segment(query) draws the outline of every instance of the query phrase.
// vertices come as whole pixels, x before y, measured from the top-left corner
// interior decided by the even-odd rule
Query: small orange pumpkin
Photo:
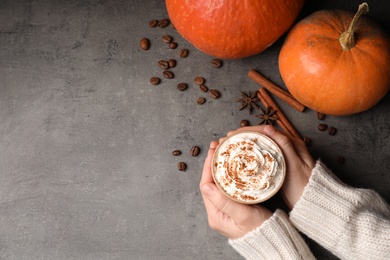
[[[289,33],[282,47],[279,57],[279,67],[282,78],[290,93],[299,101],[313,110],[330,115],[348,115],[358,113],[369,109],[382,99],[389,89],[390,85],[390,40],[387,34],[375,23],[360,15],[368,11],[368,5],[363,2],[355,16],[350,12],[339,10],[326,10],[315,12],[295,25]]]
[[[166,0],[166,6],[170,20],[181,35],[198,49],[212,56],[228,59],[237,59],[253,55],[261,52],[271,45],[289,29],[298,15],[303,5],[304,0],[261,0],[263,1],[252,0]]]

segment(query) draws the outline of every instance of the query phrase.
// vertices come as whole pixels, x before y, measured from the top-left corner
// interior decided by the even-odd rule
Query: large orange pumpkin
[[[374,22],[360,15],[368,11],[368,4],[359,5],[359,12],[355,15],[347,11],[337,10],[326,10],[315,12],[295,25],[289,33],[279,55],[279,67],[282,78],[291,94],[299,101],[308,107],[316,111],[332,115],[347,115],[362,112],[374,106],[386,93],[390,86],[390,41],[388,35]]]
[[[166,6],[170,20],[180,34],[197,48],[202,51],[212,56],[221,58],[232,59],[236,59],[256,54],[261,52],[271,45],[287,31],[292,25],[299,13],[305,0],[291,0],[287,1],[283,0],[166,0]]]

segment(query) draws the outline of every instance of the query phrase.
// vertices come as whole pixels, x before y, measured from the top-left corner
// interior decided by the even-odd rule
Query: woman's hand
[[[263,130],[266,135],[272,139],[278,144],[282,151],[286,161],[286,177],[281,190],[281,194],[287,206],[292,209],[301,196],[306,186],[311,175],[311,172],[315,165],[315,162],[309,152],[305,144],[302,140],[295,138],[289,138],[271,126],[266,126]],[[250,129],[256,131],[256,127]]]
[[[246,205],[234,201],[225,196],[217,187],[214,183],[211,171],[211,165],[212,157],[219,142],[211,142],[207,157],[205,160],[202,177],[200,183],[200,187],[208,216],[209,224],[211,228],[232,239],[240,238],[263,223],[267,219],[272,216],[272,212],[265,208],[258,205]]]
[[[226,135],[229,136],[235,134],[241,131],[255,131],[266,135],[276,142],[278,144],[282,151],[286,161],[286,177],[281,190],[281,194],[287,206],[291,209],[300,198],[307,183],[310,177],[311,172],[315,165],[315,163],[306,146],[302,140],[295,138],[286,136],[272,126],[266,125],[268,126],[253,126],[240,128],[230,132]],[[224,140],[226,138],[221,138],[220,142]]]
[[[207,213],[210,227],[224,235],[232,239],[244,236],[245,234],[259,226],[272,215],[271,211],[259,205],[246,205],[235,202],[227,198],[215,185],[211,173],[211,160],[218,142],[211,142],[208,154],[204,164],[203,172],[200,187]],[[302,140],[294,138],[289,138],[281,133],[271,126],[254,126],[252,127],[245,127],[229,132],[227,136],[246,130],[256,131],[266,135],[272,139],[278,144],[282,151],[286,161],[287,174],[281,192],[283,198],[290,210],[300,198],[309,179],[315,163]],[[218,141],[222,142],[226,138],[222,138]]]

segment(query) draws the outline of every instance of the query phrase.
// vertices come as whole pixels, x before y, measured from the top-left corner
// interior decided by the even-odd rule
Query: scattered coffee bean
[[[169,48],[171,49],[175,49],[179,46],[178,45],[176,42],[172,42],[169,44]]]
[[[197,98],[197,103],[200,104],[200,105],[205,103],[206,99],[204,97],[201,97]]]
[[[154,20],[149,21],[149,26],[152,27],[156,27],[158,24],[158,20],[152,19]]]
[[[186,58],[188,56],[189,52],[187,49],[181,49],[179,53],[179,56],[182,58]]]
[[[171,59],[167,62],[169,63],[169,67],[172,68],[176,67],[177,62],[176,61],[175,59]]]
[[[251,123],[247,120],[243,120],[240,122],[240,126],[243,127],[251,125],[249,124]]]
[[[203,92],[207,92],[208,91],[208,87],[206,85],[202,84],[199,86],[201,91]]]
[[[338,156],[337,161],[339,164],[344,164],[345,162],[345,158],[342,156]]]
[[[197,146],[193,146],[190,150],[190,154],[195,157],[196,156],[200,153],[200,148]]]
[[[220,68],[222,65],[222,61],[218,59],[213,59],[211,62],[212,67],[216,68]]]
[[[167,43],[171,43],[173,39],[170,35],[165,35],[163,36],[162,37],[162,42]]]
[[[182,162],[179,162],[177,165],[178,170],[181,171],[185,171],[187,167],[186,163]]]
[[[172,72],[168,70],[164,70],[163,72],[163,76],[168,79],[170,79],[174,78],[174,76],[173,72]]]
[[[337,128],[336,128],[332,126],[328,129],[328,134],[334,136],[332,135],[336,135],[337,131]]]
[[[161,82],[160,78],[156,77],[152,77],[150,80],[150,84],[153,85],[157,85]]]
[[[159,21],[157,26],[160,28],[164,28],[168,26],[170,22],[168,19],[163,19]]]
[[[169,66],[169,62],[168,62],[164,60],[160,60],[159,62],[158,60],[158,67],[160,67],[162,69],[167,69],[171,66]]]
[[[318,127],[319,132],[320,131],[324,131],[327,130],[328,126],[325,124],[319,124]]]
[[[181,151],[179,150],[174,150],[172,153],[173,156],[177,156],[181,155]]]
[[[150,47],[150,43],[149,39],[145,38],[142,38],[140,41],[140,48],[144,50],[148,50]]]
[[[211,89],[209,93],[209,94],[211,98],[216,99],[220,98],[221,95],[219,91],[215,89]]]
[[[305,136],[304,138],[303,136],[303,140],[306,145],[306,146],[310,146],[311,142],[311,139],[310,138]]]
[[[316,112],[317,116],[317,119],[320,120],[324,120],[324,119],[326,115],[322,113],[318,112]]]
[[[198,77],[195,78],[194,81],[195,84],[200,85],[204,84],[205,80],[203,77],[198,76]]]
[[[181,91],[183,91],[187,89],[188,88],[188,84],[186,83],[180,83],[177,85],[177,89]]]

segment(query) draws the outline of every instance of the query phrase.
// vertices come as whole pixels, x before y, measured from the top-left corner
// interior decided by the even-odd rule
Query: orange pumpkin
[[[348,115],[358,113],[369,109],[382,99],[390,87],[390,40],[387,34],[374,22],[360,15],[368,11],[368,5],[365,3],[359,6],[359,10],[355,16],[350,12],[339,10],[326,10],[315,12],[295,25],[289,33],[282,47],[279,57],[279,67],[282,78],[291,94],[299,101],[313,110],[330,115]]]
[[[219,58],[232,59],[236,59],[253,55],[261,52],[271,45],[287,31],[292,25],[299,13],[305,0],[237,0],[166,0],[166,6],[170,20],[180,34],[197,48],[205,53]]]

